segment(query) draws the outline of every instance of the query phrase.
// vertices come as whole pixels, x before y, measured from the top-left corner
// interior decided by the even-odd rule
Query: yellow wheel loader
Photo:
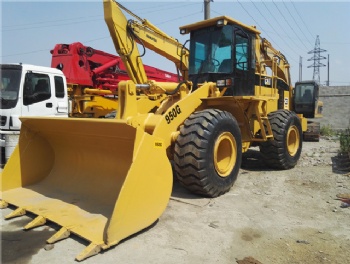
[[[80,261],[118,243],[123,239],[149,226],[157,220],[166,208],[172,191],[173,175],[170,161],[174,160],[176,175],[180,182],[188,189],[203,196],[216,197],[229,191],[237,178],[243,153],[254,145],[260,146],[263,158],[268,166],[278,169],[288,169],[295,166],[300,156],[302,145],[302,134],[306,129],[307,121],[301,113],[296,114],[293,110],[293,95],[289,72],[289,65],[285,57],[261,37],[258,30],[226,16],[218,17],[181,27],[181,34],[191,34],[189,51],[171,38],[171,45],[162,50],[161,45],[170,39],[168,35],[162,33],[145,20],[138,24],[126,19],[119,4],[111,0],[104,0],[105,19],[117,51],[126,66],[131,80],[118,83],[118,111],[115,119],[78,119],[22,118],[22,126],[19,143],[1,175],[1,207],[9,205],[17,207],[6,219],[30,212],[38,216],[24,228],[33,228],[51,221],[63,227],[46,242],[53,243],[74,234],[86,239],[91,244],[75,258]],[[136,42],[155,50],[175,62],[184,81],[177,83],[164,83],[147,80]]]

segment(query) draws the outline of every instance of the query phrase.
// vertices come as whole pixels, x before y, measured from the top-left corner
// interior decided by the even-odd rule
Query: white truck
[[[21,124],[19,117],[24,116],[47,116],[68,117],[69,110],[68,107],[68,100],[66,78],[62,71],[49,67],[44,67],[20,63],[18,64],[1,64],[1,81],[0,85],[1,111],[0,119],[1,123],[1,150],[2,158],[1,163],[4,164],[10,156],[18,142],[20,132]]]

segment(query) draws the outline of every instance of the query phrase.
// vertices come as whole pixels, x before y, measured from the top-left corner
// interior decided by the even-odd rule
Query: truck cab
[[[62,71],[48,67],[43,67],[25,64],[1,64],[1,81],[0,85],[1,113],[0,119],[1,137],[1,150],[6,163],[18,141],[21,125],[20,116],[45,116],[68,117],[68,104],[66,79]]]

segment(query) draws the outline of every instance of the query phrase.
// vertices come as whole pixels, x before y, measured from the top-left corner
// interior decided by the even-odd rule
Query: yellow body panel
[[[85,95],[81,96],[75,96],[73,101],[72,112],[69,114],[73,117],[83,117],[98,118],[103,117],[109,113],[116,110],[118,107],[118,102],[117,98],[110,98],[97,95]]]
[[[257,34],[260,34],[260,31],[255,28],[256,27],[250,26],[249,26],[237,20],[227,16],[219,16],[221,17],[217,17],[205,20],[188,25],[182,26],[181,25],[180,30],[184,30],[187,31],[183,34],[186,34],[192,31],[200,28],[207,27],[214,25],[216,25],[218,20],[223,20],[225,25],[228,23],[235,24],[240,26],[245,29],[246,29],[251,32],[253,32]]]
[[[108,114],[114,111],[118,108],[118,102],[117,91],[105,90],[90,88],[85,87],[77,84],[67,84],[70,106],[69,117],[90,118],[98,118],[103,117]]]

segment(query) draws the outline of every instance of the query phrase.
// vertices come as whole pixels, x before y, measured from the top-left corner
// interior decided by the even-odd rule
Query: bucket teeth
[[[97,254],[101,251],[101,246],[92,243],[84,249],[76,258],[77,261],[81,261],[87,258]]]
[[[16,217],[25,215],[26,211],[22,208],[18,208],[12,212],[6,216],[5,215],[5,219],[10,219]]]
[[[44,225],[46,222],[46,218],[45,218],[41,216],[37,216],[34,220],[27,224],[24,228],[26,230],[36,227]]]
[[[0,203],[0,209],[4,209],[8,207],[8,203],[3,200],[1,200]]]
[[[70,231],[67,229],[63,227],[62,228],[47,240],[46,242],[50,244],[55,243],[57,241],[62,240],[69,237],[70,235]]]

